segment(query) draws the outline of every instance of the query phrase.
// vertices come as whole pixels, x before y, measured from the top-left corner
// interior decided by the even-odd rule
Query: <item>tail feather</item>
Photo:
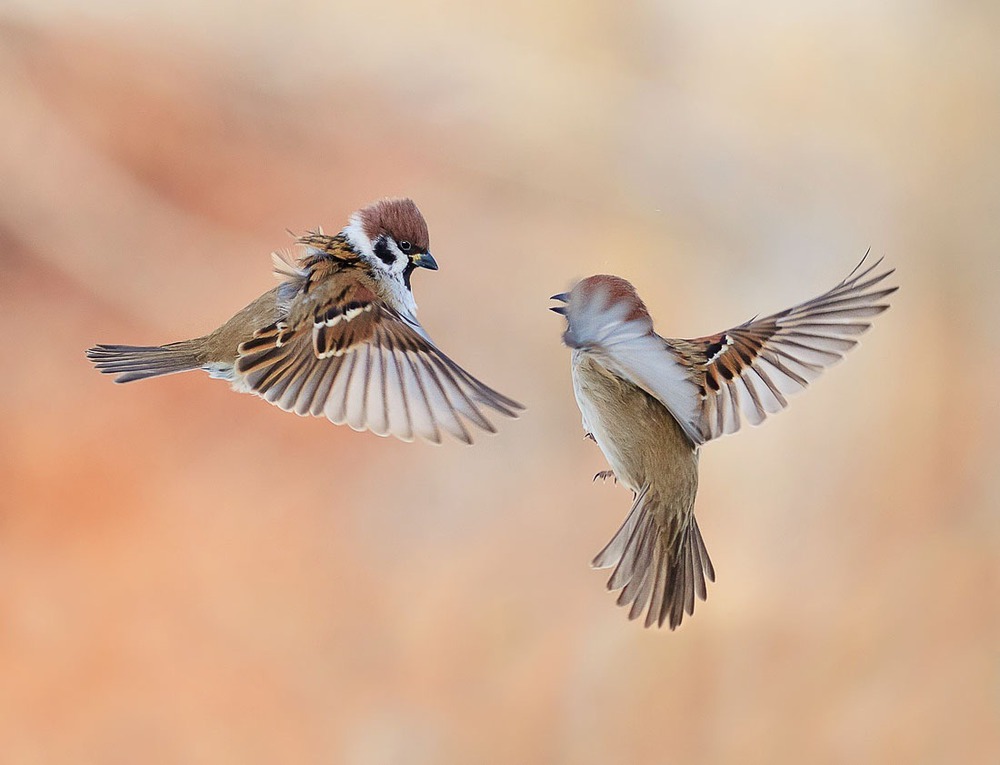
[[[622,590],[616,603],[630,608],[629,619],[635,619],[646,609],[645,627],[668,624],[671,630],[679,626],[685,613],[693,615],[696,599],[705,600],[707,595],[706,581],[715,581],[715,573],[694,515],[687,513],[665,513],[658,498],[650,496],[648,484],[640,491],[626,520],[609,544],[597,555],[592,564],[595,568],[615,568],[607,586],[611,590]]]
[[[115,383],[122,383],[201,368],[202,362],[193,341],[182,341],[162,346],[137,346],[100,344],[88,349],[87,356],[99,371],[105,374],[116,374]]]

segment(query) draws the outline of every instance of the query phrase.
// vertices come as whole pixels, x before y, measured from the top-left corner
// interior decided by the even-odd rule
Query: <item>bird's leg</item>
[[[594,477],[593,481],[595,482],[599,479],[605,481],[609,478],[614,479],[615,483],[619,483],[615,475],[614,471],[609,469],[610,470],[599,471]],[[596,439],[591,432],[586,432],[584,437],[596,443]]]

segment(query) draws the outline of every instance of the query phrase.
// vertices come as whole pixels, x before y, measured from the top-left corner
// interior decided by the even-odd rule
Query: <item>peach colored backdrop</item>
[[[1000,5],[978,1],[957,4],[596,2],[282,3],[271,11],[239,2],[3,2],[0,6],[0,297],[3,394],[0,421],[0,760],[12,763],[1000,763],[1000,515],[997,303],[1000,283]],[[673,635],[630,624],[587,563],[626,515],[625,490],[589,481],[605,462],[583,437],[549,296],[590,272],[616,272],[637,282],[664,334],[702,335],[821,292],[845,275],[869,246],[897,266],[901,292],[860,348],[767,425],[711,445],[703,455],[699,518],[719,575],[706,603]],[[530,410],[472,448],[400,443],[289,415],[196,373],[117,388],[89,367],[83,350],[95,341],[151,343],[204,333],[272,284],[268,252],[290,242],[283,229],[338,228],[353,208],[390,193],[412,195],[427,216],[440,272],[414,276],[424,326],[449,354]]]

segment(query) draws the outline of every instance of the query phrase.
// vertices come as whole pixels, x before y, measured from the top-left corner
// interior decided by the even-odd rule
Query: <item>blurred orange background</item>
[[[597,2],[284,3],[271,9],[237,2],[13,2],[0,9],[0,296],[5,393],[0,408],[0,760],[12,763],[657,763],[1000,763],[1000,490],[997,303],[1000,292],[1000,5],[980,1],[955,4]],[[869,246],[896,267],[900,293],[860,347],[776,418],[704,449],[698,517],[719,576],[707,599],[675,634],[631,624],[587,563],[623,520],[631,499],[623,488],[590,483],[605,461],[583,437],[557,318],[546,298],[591,272],[614,272],[635,281],[665,335],[699,336],[816,295],[844,277]],[[83,351],[94,342],[160,343],[205,333],[273,284],[268,253],[291,243],[284,229],[339,228],[353,209],[383,195],[411,195],[427,217],[440,270],[413,278],[423,323],[443,350],[529,410],[471,448],[402,443],[287,414],[198,373],[118,387],[90,368]]]

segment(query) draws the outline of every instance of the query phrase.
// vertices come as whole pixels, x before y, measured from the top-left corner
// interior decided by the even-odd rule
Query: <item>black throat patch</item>
[[[403,280],[405,285],[408,290],[412,291],[411,282],[411,277],[416,268],[416,266],[411,259],[407,264],[403,272]]]

